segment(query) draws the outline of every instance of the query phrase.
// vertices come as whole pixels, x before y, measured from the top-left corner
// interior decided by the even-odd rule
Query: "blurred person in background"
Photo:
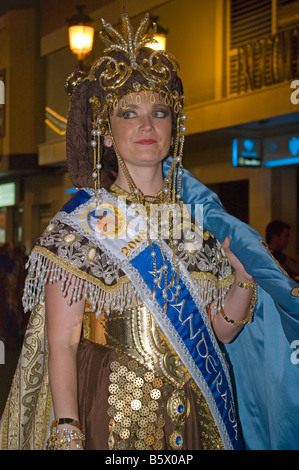
[[[27,325],[28,315],[24,315],[22,304],[22,299],[25,277],[25,264],[24,249],[20,246],[16,246],[11,242],[7,242],[1,247],[0,258],[0,337],[5,344],[6,348],[14,350],[20,348],[22,343],[25,330]]]
[[[291,257],[284,253],[284,251],[288,246],[290,242],[291,228],[289,224],[280,220],[274,220],[267,225],[266,230],[266,240],[268,244],[270,250],[273,256],[279,263],[284,270],[294,279],[298,279],[299,275],[299,258],[298,254],[295,259]]]

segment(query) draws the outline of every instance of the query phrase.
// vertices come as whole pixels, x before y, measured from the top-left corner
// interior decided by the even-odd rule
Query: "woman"
[[[107,46],[106,55],[95,63],[88,77],[74,91],[68,120],[67,143],[70,176],[76,186],[85,186],[53,219],[33,250],[23,304],[33,311],[19,366],[24,376],[19,383],[17,374],[3,419],[1,440],[7,448],[42,448],[47,437],[47,424],[53,420],[48,448],[93,449],[241,449],[242,439],[238,427],[228,370],[216,339],[226,343],[236,337],[246,323],[251,321],[255,303],[255,284],[236,257],[230,251],[228,238],[220,245],[215,238],[195,225],[180,200],[184,122],[182,85],[177,75],[177,65],[173,56],[164,52],[155,52],[143,46],[151,40],[147,15],[134,36],[128,17],[124,12],[122,19],[122,35],[105,23],[102,37]],[[21,422],[11,409],[23,385]],[[161,165],[169,152],[172,145],[173,161],[164,180]],[[86,144],[89,140],[93,158],[86,158]],[[37,360],[43,355],[42,366]],[[110,176],[116,180],[111,186]]]

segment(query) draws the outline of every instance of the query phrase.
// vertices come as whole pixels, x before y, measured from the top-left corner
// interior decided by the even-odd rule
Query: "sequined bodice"
[[[138,306],[125,309],[122,313],[113,310],[109,315],[103,315],[98,319],[93,322],[90,338],[111,348],[119,352],[122,352],[135,359],[141,364],[158,375],[167,378],[176,388],[182,388],[190,376],[188,372],[148,311],[145,306]]]

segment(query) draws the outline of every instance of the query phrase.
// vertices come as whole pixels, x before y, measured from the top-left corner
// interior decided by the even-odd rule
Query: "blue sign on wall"
[[[245,138],[234,138],[232,144],[232,163],[234,167],[261,167],[261,144],[259,139]]]
[[[299,134],[295,134],[291,135],[287,135],[264,139],[263,146],[263,167],[275,167],[298,164],[299,162]]]

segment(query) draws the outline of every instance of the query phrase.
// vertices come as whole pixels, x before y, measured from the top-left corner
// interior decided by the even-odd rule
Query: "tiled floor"
[[[0,416],[2,415],[11,384],[16,367],[20,351],[16,350],[17,351],[11,350],[5,350],[4,364],[0,363]]]

